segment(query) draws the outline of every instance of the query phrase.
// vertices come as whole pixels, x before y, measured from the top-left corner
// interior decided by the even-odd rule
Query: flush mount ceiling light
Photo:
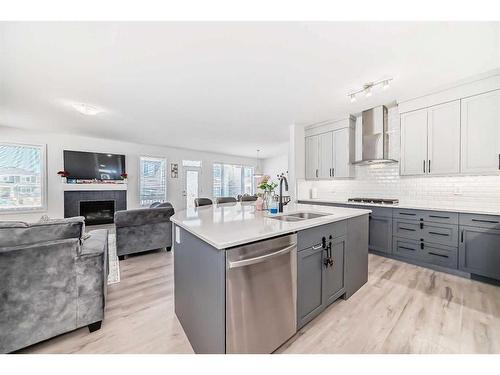
[[[367,83],[363,85],[363,88],[353,92],[346,94],[349,98],[351,103],[354,103],[357,99],[357,95],[363,93],[367,97],[368,97],[372,96],[373,90],[373,88],[377,86],[381,86],[385,90],[389,88],[390,82],[394,79],[390,77],[381,80]]]
[[[87,115],[91,115],[91,116],[99,114],[103,112],[104,112],[104,110],[100,108],[88,104],[82,103],[72,103],[71,105],[74,109],[82,114]]]

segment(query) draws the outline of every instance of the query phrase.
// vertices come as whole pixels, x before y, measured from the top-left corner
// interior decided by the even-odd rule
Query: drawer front
[[[421,243],[418,241],[416,241],[395,237],[393,239],[393,255],[400,256],[398,257],[408,258],[416,260],[423,260],[425,257],[425,252],[421,247]]]
[[[393,235],[396,236],[408,239],[419,240],[423,238],[422,235],[421,223],[417,221],[405,220],[394,220],[393,225]]]
[[[458,246],[458,238],[459,236],[458,225],[452,224],[440,224],[434,223],[431,225],[426,222],[422,223],[422,237],[424,241],[434,243],[441,244],[454,247]]]
[[[432,211],[426,211],[423,213],[423,217],[424,221],[432,222],[436,223],[453,224],[458,224],[458,220],[459,214],[455,212]]]
[[[340,237],[345,235],[347,231],[347,222],[348,221],[344,220],[339,222],[328,224],[299,231],[297,235],[298,249],[299,251],[308,248],[321,244],[322,237],[324,237],[328,240],[329,236],[332,235],[332,238]]]
[[[459,217],[460,225],[477,227],[491,229],[500,229],[500,216],[487,215],[469,214],[463,214],[461,213]]]
[[[453,269],[458,269],[458,247],[445,246],[433,244],[425,243],[424,244],[423,248],[424,252],[424,261],[428,263]]]
[[[397,219],[410,220],[419,220],[424,218],[424,211],[419,210],[407,209],[394,209],[393,212],[393,218]]]

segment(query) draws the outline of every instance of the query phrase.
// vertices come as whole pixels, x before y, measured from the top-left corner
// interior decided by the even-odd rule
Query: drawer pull
[[[432,255],[444,258],[449,258],[449,256],[448,255],[440,254],[432,252],[427,253],[430,255]]]
[[[413,213],[400,212],[399,214],[401,215],[414,216],[417,214]]]
[[[449,234],[434,232],[429,232],[429,234],[441,236],[445,236],[449,237]]]
[[[461,233],[461,241],[463,244],[464,240],[464,230],[462,230]]]
[[[428,216],[432,218],[446,219],[450,219],[450,217],[448,216],[430,215]]]
[[[498,224],[500,222],[498,221],[490,220],[476,219],[472,219],[472,221],[486,223],[494,224]]]
[[[415,229],[408,228],[402,227],[398,228],[401,230],[411,231],[415,231]]]
[[[410,250],[411,251],[415,251],[416,249],[403,246],[399,246],[400,249]]]

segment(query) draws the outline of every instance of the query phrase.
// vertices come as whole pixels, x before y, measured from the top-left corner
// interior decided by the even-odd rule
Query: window
[[[254,168],[249,166],[236,165],[217,163],[215,163],[213,167],[213,197],[229,196],[234,197],[245,194],[253,194],[254,192],[253,176],[254,172]]]
[[[167,197],[166,164],[166,159],[162,158],[144,157],[140,157],[140,206],[148,206],[155,202],[165,202]]]
[[[183,160],[182,163],[183,167],[196,167],[201,168],[201,161],[189,160]]]
[[[45,208],[45,146],[8,144],[0,144],[0,211],[25,210],[41,209]]]

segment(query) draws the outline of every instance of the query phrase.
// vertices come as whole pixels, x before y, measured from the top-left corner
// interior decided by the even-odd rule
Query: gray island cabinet
[[[175,312],[193,348],[196,353],[269,353],[274,351],[339,297],[347,299],[368,281],[368,210],[341,208],[321,208],[308,205],[288,205],[286,213],[277,216],[305,213],[318,216],[300,220],[281,220],[256,210],[253,204],[238,204],[201,207],[174,215],[174,279]]]

